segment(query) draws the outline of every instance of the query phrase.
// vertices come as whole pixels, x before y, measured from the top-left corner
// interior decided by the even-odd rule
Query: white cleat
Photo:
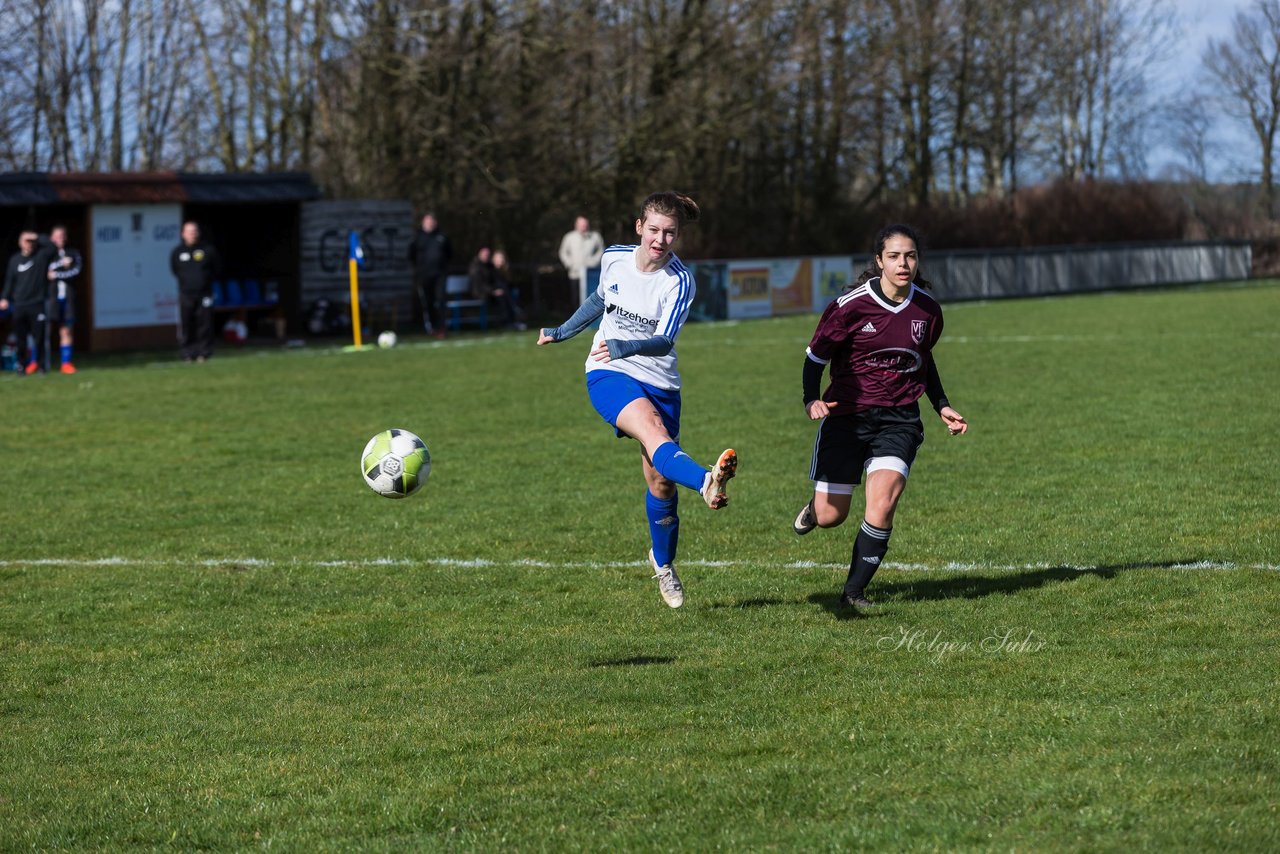
[[[684,600],[682,584],[672,565],[658,566],[651,548],[648,556],[655,573],[654,577],[658,580],[659,590],[666,604],[672,608],[680,608]]]
[[[716,464],[710,471],[701,491],[702,496],[710,508],[718,510],[726,506],[728,502],[726,491],[727,482],[735,476],[737,464],[737,455],[733,449],[727,449],[720,456]]]
[[[796,534],[800,535],[804,535],[812,531],[817,525],[817,521],[812,498],[800,511],[793,523],[793,528]]]

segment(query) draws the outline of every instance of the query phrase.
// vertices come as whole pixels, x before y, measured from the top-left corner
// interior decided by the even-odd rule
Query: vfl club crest
[[[922,342],[926,334],[927,324],[927,320],[911,320],[911,333],[913,341],[918,345]]]

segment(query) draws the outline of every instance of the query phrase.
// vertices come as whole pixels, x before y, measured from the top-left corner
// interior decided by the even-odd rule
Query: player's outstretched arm
[[[543,328],[539,330],[538,345],[563,341],[576,335],[591,324],[603,314],[605,307],[604,302],[597,292],[592,294],[563,325],[554,329]]]
[[[957,435],[966,433],[969,427],[965,418],[953,408],[948,405],[942,407],[939,414],[947,428],[950,435]]]

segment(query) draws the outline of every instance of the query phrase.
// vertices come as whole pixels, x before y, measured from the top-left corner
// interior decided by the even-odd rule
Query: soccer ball
[[[377,339],[377,343],[380,348],[387,349],[394,347],[397,343],[397,336],[395,332],[389,330],[380,333]]]
[[[223,329],[223,337],[228,343],[237,344],[243,344],[247,340],[248,334],[247,325],[242,321],[235,319],[231,319],[225,325]]]
[[[376,435],[369,440],[361,456],[361,472],[367,484],[378,494],[391,498],[403,498],[415,492],[427,481],[431,467],[430,454],[422,439],[413,433],[402,429],[390,429]]]

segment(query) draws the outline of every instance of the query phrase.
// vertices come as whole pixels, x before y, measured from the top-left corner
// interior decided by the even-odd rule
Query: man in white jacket
[[[559,259],[577,285],[580,304],[585,303],[587,296],[587,269],[599,266],[604,250],[603,240],[599,232],[591,230],[588,218],[580,215],[576,219],[574,229],[564,235],[559,248]]]

